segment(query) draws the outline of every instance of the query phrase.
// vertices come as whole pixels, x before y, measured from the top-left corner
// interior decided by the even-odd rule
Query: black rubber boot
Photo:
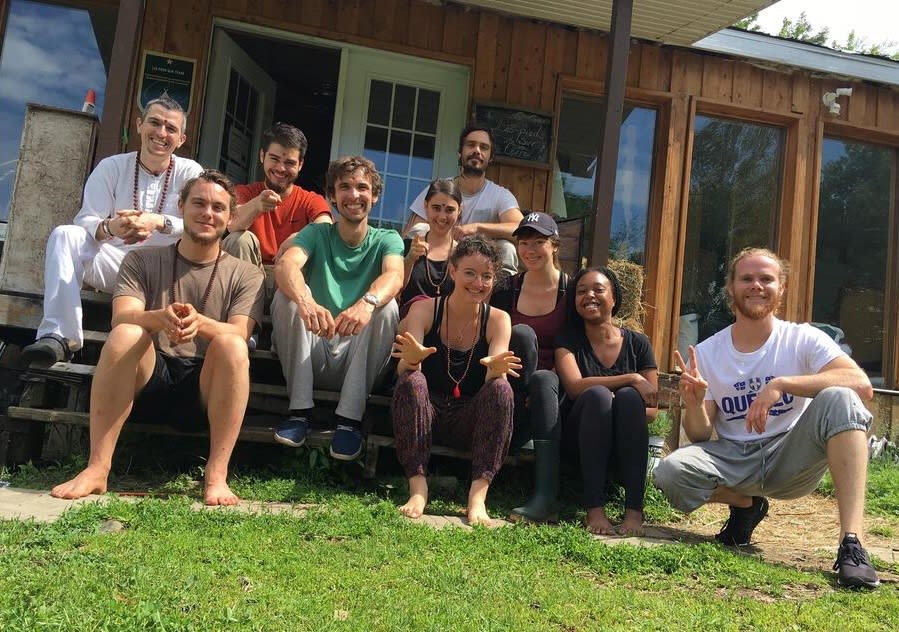
[[[535,478],[534,493],[532,497],[524,506],[513,509],[511,519],[516,520],[522,520],[536,523],[553,522],[558,520],[558,510],[557,499],[559,488],[560,466],[560,451],[559,442],[554,440],[534,440],[535,468]]]

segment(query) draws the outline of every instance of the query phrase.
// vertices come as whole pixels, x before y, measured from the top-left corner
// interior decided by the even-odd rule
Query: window
[[[826,324],[837,329],[829,330],[874,381],[883,376],[884,318],[885,296],[889,255],[889,223],[892,194],[892,183],[896,173],[896,151],[890,148],[826,137],[823,146],[815,260],[815,276],[812,319],[817,323]]]
[[[0,60],[0,126],[0,221],[7,221],[26,106],[30,102],[77,110],[81,108],[87,89],[94,89],[97,95],[97,116],[102,113],[107,75],[117,17],[116,6],[104,7],[92,3],[90,9],[26,0],[11,0]]]
[[[610,257],[644,263],[644,254],[652,175],[653,150],[657,113],[654,109],[626,104],[621,129],[609,249]],[[563,217],[591,216],[597,163],[596,155],[601,127],[601,99],[565,94],[561,105],[556,161],[553,173],[554,186],[549,211]],[[591,243],[591,237],[588,233],[585,243]]]
[[[730,258],[745,246],[774,247],[775,227],[781,193],[784,132],[771,126],[699,115],[695,118],[687,226],[682,283],[681,321],[677,347],[686,358],[686,345],[695,344],[729,325],[733,320],[725,292],[726,271]]]
[[[363,155],[372,160],[384,178],[384,191],[379,201],[372,210],[372,218],[377,226],[401,229],[411,203],[422,189],[431,181],[435,158],[440,93],[418,87],[371,79]]]

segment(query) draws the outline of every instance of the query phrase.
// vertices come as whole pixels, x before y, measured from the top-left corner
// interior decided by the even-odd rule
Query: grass
[[[147,488],[167,497],[127,502],[113,497],[105,504],[86,504],[70,511],[53,524],[0,521],[0,629],[7,630],[538,630],[752,630],[888,630],[899,617],[898,589],[890,584],[871,594],[834,591],[832,574],[798,571],[709,544],[654,547],[608,546],[589,537],[576,522],[579,515],[574,494],[565,497],[565,523],[556,527],[516,527],[492,530],[430,529],[401,519],[395,507],[406,491],[401,476],[370,483],[359,478],[357,469],[317,458],[311,450],[241,449],[233,487],[245,498],[316,503],[305,515],[281,514],[248,515],[231,511],[194,512],[189,503],[198,496],[197,480],[202,474],[202,461],[175,455],[181,470],[171,464],[166,446],[140,451],[119,465],[114,483],[124,488]],[[46,488],[82,467],[81,459],[50,467],[27,467],[0,475],[15,485]],[[438,492],[433,506],[450,513],[461,510],[467,486],[464,463],[434,461],[441,475],[458,479]],[[873,466],[868,500],[875,512],[892,511],[892,490],[899,488],[899,468]],[[490,506],[498,516],[521,501],[527,484],[514,471],[501,473],[491,493]],[[649,522],[669,521],[677,516],[651,487],[646,499]],[[99,527],[110,519],[125,525],[120,532],[103,532]]]

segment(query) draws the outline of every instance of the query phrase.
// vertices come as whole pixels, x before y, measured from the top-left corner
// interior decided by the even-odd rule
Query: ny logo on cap
[[[525,217],[525,221],[528,223],[535,222],[539,222],[540,218],[540,214],[538,213],[530,213]]]

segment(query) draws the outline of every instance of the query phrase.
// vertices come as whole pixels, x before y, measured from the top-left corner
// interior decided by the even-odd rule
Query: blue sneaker
[[[281,444],[297,448],[302,446],[305,442],[309,429],[309,422],[305,417],[295,416],[291,416],[275,430],[274,437],[275,441]]]
[[[339,460],[350,461],[356,460],[362,452],[362,433],[358,428],[346,425],[338,425],[332,438],[329,452],[332,457]]]

